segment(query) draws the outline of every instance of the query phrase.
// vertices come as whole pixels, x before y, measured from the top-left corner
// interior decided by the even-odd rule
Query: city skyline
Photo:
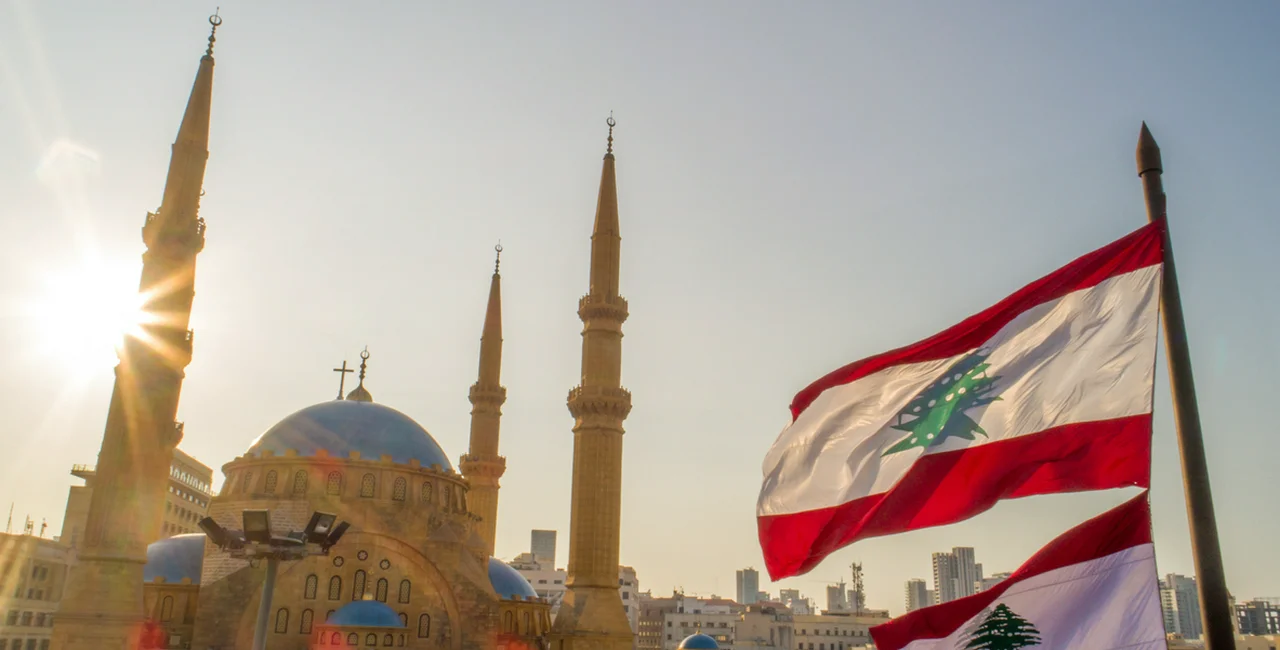
[[[1266,295],[1266,245],[1279,235],[1251,181],[1280,173],[1260,142],[1275,140],[1258,98],[1275,89],[1257,80],[1278,55],[1260,46],[1276,10],[1231,16],[1171,6],[1162,28],[1128,40],[1143,11],[1115,6],[1088,18],[1045,7],[1000,15],[914,12],[800,11],[781,29],[788,42],[827,43],[777,56],[754,48],[779,16],[735,13],[743,38],[709,46],[700,35],[720,22],[714,10],[684,9],[658,19],[621,9],[557,21],[515,8],[511,20],[572,33],[617,33],[608,62],[594,59],[600,36],[553,39],[516,30],[512,43],[497,43],[478,9],[301,16],[282,8],[225,6],[204,215],[211,231],[197,282],[195,349],[178,414],[188,424],[182,450],[219,471],[267,428],[301,406],[331,397],[338,382],[329,369],[371,346],[370,389],[425,424],[454,460],[467,449],[467,406],[492,245],[503,239],[507,320],[503,452],[509,461],[496,554],[513,558],[534,526],[568,531],[565,389],[577,381],[577,318],[605,115],[618,111],[619,188],[628,237],[622,290],[636,314],[627,324],[625,384],[638,395],[624,444],[622,563],[637,567],[649,586],[728,594],[730,570],[761,565],[752,516],[760,458],[784,421],[790,397],[811,378],[848,361],[931,333],[1056,265],[1140,224],[1142,206],[1131,157],[1138,121],[1148,119],[1165,149],[1170,205],[1204,413],[1229,585],[1235,593],[1275,593],[1280,560],[1262,553],[1279,526],[1240,508],[1280,449],[1274,439],[1250,432],[1232,404],[1258,401],[1280,351],[1266,335],[1280,319],[1275,307],[1224,295]],[[5,113],[0,214],[10,271],[0,283],[6,301],[1,352],[19,369],[0,380],[13,402],[14,449],[1,464],[0,499],[58,530],[72,463],[93,464],[110,388],[110,350],[78,346],[78,329],[46,329],[27,304],[92,276],[112,291],[137,288],[137,223],[157,202],[178,108],[206,30],[202,13],[172,6],[141,16],[113,14],[86,3],[75,10],[13,4],[0,31]],[[924,573],[931,550],[972,543],[1011,569],[1068,525],[1131,496],[1127,491],[1011,502],[956,526],[856,544],[799,579],[760,582],[762,591],[794,587],[813,597],[854,558],[865,563],[869,605],[901,611],[901,584]],[[1163,571],[1192,574],[1163,366],[1156,387],[1155,525]],[[696,528],[707,512],[724,513],[717,552],[692,553],[651,524]],[[833,45],[845,25],[913,25],[912,41]],[[1045,48],[1009,64],[1011,48],[976,41],[1038,33]],[[973,250],[974,282],[942,288],[958,250]],[[1162,51],[1171,62],[1152,76],[1127,67],[1138,51]],[[1069,96],[1030,71],[1039,65],[1094,90]],[[655,479],[654,472],[701,477],[713,488],[697,495]],[[324,46],[269,37],[304,24]],[[425,25],[431,66],[397,67],[421,45]],[[949,62],[913,58],[916,44],[932,40]],[[1102,45],[1083,58],[1062,56],[1100,33]],[[656,34],[673,42],[660,56],[648,44]],[[898,68],[868,63],[885,51]],[[971,73],[951,82],[936,67]],[[907,243],[924,247],[902,264]],[[848,288],[831,300],[832,278]]]

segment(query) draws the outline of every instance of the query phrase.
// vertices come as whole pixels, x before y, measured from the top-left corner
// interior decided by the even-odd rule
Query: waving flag
[[[1041,494],[1149,485],[1152,401],[1164,221],[1158,221],[1083,257],[1016,292],[998,304],[926,340],[845,366],[814,382],[796,396],[791,407],[793,419],[767,454],[757,511],[759,537],[769,572],[774,580],[807,572],[833,551],[856,540],[956,522],[989,509],[997,500]]]
[[[1147,494],[1143,493],[1132,500],[1067,532],[1046,546],[1008,578],[988,590],[964,598],[914,611],[870,630],[878,650],[1012,650],[1031,647],[1040,650],[1166,650],[1166,640],[1158,589]]]

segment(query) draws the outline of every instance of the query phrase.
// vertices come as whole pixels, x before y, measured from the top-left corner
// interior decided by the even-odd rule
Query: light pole
[[[246,559],[252,562],[266,560],[266,573],[254,631],[253,650],[265,650],[265,641],[274,587],[280,561],[298,560],[307,557],[328,554],[330,548],[337,543],[349,527],[348,522],[337,523],[335,514],[313,512],[304,531],[291,531],[283,535],[273,535],[268,509],[251,509],[242,512],[243,531],[226,530],[210,517],[206,517],[199,522],[199,527],[214,544],[234,558]]]

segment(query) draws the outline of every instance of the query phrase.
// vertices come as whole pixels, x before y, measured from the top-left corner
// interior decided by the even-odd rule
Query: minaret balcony
[[[580,419],[590,416],[602,416],[620,421],[626,418],[631,408],[631,395],[629,391],[619,387],[581,386],[572,389],[569,393],[567,403],[569,410],[574,417]]]
[[[506,399],[506,388],[501,386],[483,385],[478,383],[471,386],[469,392],[469,400],[474,405],[502,405]]]
[[[614,321],[620,324],[626,320],[629,314],[627,301],[622,296],[604,296],[588,294],[580,298],[578,313],[583,321],[602,319]]]
[[[495,479],[499,478],[505,473],[506,465],[506,459],[501,456],[481,456],[466,454],[461,457],[459,465],[464,477],[470,479],[484,477]]]

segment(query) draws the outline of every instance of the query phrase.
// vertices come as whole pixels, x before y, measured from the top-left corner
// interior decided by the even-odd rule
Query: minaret
[[[71,573],[52,634],[54,650],[94,650],[138,647],[144,614],[142,588],[147,545],[158,538],[173,452],[182,436],[182,426],[175,419],[185,369],[192,357],[192,332],[188,329],[194,292],[195,261],[204,244],[205,225],[198,212],[207,157],[214,58],[212,52],[219,18],[216,14],[209,19],[213,27],[193,85],[173,150],[161,204],[156,213],[148,213],[142,231],[145,250],[139,290],[147,319],[138,335],[127,335],[120,350],[115,381],[97,465],[86,530],[77,565]]]
[[[501,409],[506,397],[506,390],[500,383],[502,344],[501,293],[499,265],[502,248],[500,244],[494,248],[497,253],[481,338],[478,379],[470,389],[469,398],[472,404],[469,452],[461,458],[460,467],[463,474],[472,484],[468,496],[470,509],[481,517],[479,532],[485,542],[489,557],[494,555],[498,506],[499,479],[505,473],[506,461],[498,452]]]
[[[631,395],[620,384],[622,325],[628,315],[627,303],[619,294],[620,237],[612,133],[615,122],[610,116],[608,147],[604,160],[591,247],[590,290],[580,299],[578,313],[584,324],[581,384],[569,392],[568,407],[575,420],[569,559],[566,592],[553,627],[553,636],[564,641],[563,650],[630,650],[634,639],[618,588],[623,422],[631,408]]]

